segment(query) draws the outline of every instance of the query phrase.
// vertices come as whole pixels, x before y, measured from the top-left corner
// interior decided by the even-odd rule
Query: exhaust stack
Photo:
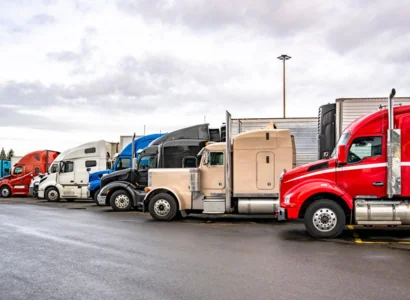
[[[136,163],[135,156],[136,158],[135,149],[136,151],[135,146],[135,139],[136,135],[135,132],[134,132],[132,140],[132,158],[131,160],[132,164],[132,168],[130,169],[135,170],[135,165]]]
[[[391,93],[388,99],[388,119],[387,152],[387,196],[390,200],[394,195],[401,195],[401,136],[400,129],[394,129],[394,106],[393,99],[396,93],[395,89],[392,89]]]
[[[226,207],[226,212],[230,213],[232,209],[231,200],[231,132],[231,115],[227,110],[226,113],[226,161],[225,165],[226,191],[225,203]]]

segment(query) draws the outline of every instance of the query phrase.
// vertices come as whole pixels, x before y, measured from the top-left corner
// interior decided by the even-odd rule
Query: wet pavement
[[[0,299],[240,299],[408,299],[410,294],[408,279],[410,275],[410,227],[392,230],[348,228],[338,240],[317,240],[310,237],[300,222],[276,222],[270,218],[192,217],[170,223],[156,222],[147,214],[140,212],[113,212],[110,207],[99,207],[89,201],[50,203],[29,198],[0,199]]]

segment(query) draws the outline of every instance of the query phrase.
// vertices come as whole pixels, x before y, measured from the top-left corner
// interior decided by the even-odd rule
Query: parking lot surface
[[[309,237],[301,222],[277,222],[269,218],[261,219],[247,217],[235,218],[223,216],[216,218],[196,216],[173,222],[158,222],[151,219],[150,215],[139,212],[113,212],[110,207],[99,207],[89,201],[51,203],[28,198],[0,199],[0,299],[236,299],[408,299],[410,292],[408,281],[410,277],[410,229],[376,230],[348,228],[338,240],[316,240]]]

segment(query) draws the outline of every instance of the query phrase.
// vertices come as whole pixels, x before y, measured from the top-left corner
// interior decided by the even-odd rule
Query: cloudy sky
[[[0,0],[0,147],[13,148],[19,156],[33,150],[48,148],[61,151],[88,141],[100,139],[118,141],[120,135],[142,134],[146,124],[146,134],[174,130],[206,121],[217,127],[224,121],[224,110],[229,110],[233,117],[282,117],[282,63],[276,58],[284,52],[293,58],[286,63],[287,83],[287,117],[315,117],[319,106],[341,97],[385,97],[394,86],[398,96],[410,96],[410,1],[362,0],[358,1],[274,0],[123,0],[100,1],[70,0]]]

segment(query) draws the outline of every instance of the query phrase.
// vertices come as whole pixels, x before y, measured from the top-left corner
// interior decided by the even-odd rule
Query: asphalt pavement
[[[381,242],[387,236],[387,232],[347,230],[340,239],[323,241],[309,238],[302,223],[279,223],[269,219],[260,220],[253,218],[200,218],[192,217],[179,221],[166,223],[152,220],[149,215],[138,212],[114,212],[108,207],[98,207],[86,201],[78,203],[50,203],[26,199],[0,200],[0,299],[42,299],[122,299],[185,299],[190,300],[213,299],[367,299],[410,299],[410,247],[405,244],[366,244],[367,238]],[[396,231],[401,242],[410,237],[410,231]]]

